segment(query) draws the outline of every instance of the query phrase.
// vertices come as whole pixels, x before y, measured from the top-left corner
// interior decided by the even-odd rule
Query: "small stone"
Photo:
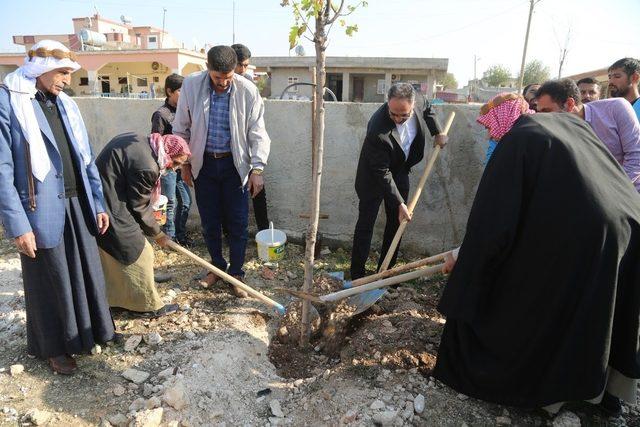
[[[321,250],[320,255],[323,256],[330,255],[332,253],[330,249],[326,247]]]
[[[459,400],[464,401],[468,399],[468,396],[465,395],[461,393],[460,392],[457,396],[457,397]]]
[[[286,276],[290,279],[294,280],[298,278],[298,275],[296,273],[289,271],[287,271],[286,274]]]
[[[370,405],[370,409],[375,410],[379,410],[384,408],[385,407],[385,403],[380,400],[376,400]]]
[[[221,409],[215,409],[211,411],[210,410],[209,415],[210,419],[214,419],[222,417],[224,415],[224,411]]]
[[[124,378],[136,384],[140,384],[147,380],[150,374],[146,372],[130,368],[123,372],[122,375]]]
[[[144,408],[146,403],[146,401],[144,398],[140,397],[140,398],[135,399],[130,405],[128,409],[132,412],[136,412]]]
[[[161,378],[167,378],[173,375],[174,369],[173,367],[170,367],[158,373],[158,377]]]
[[[574,413],[570,411],[563,411],[555,417],[552,423],[553,427],[580,427],[581,423],[580,418]]]
[[[511,425],[511,419],[508,417],[502,416],[498,416],[500,417],[496,417],[496,424],[499,425]]]
[[[24,371],[24,366],[20,364],[15,364],[10,366],[10,375],[12,376],[16,376],[22,374]]]
[[[415,398],[413,402],[414,408],[416,414],[420,414],[424,411],[425,407],[425,398],[422,394],[418,394]]]
[[[118,384],[118,385],[115,386],[113,390],[113,394],[118,397],[123,395],[126,391],[124,387],[123,386]]]
[[[392,426],[397,416],[397,411],[385,411],[377,413],[373,417],[373,421],[375,425],[385,427]]]
[[[184,335],[187,339],[191,340],[196,338],[196,334],[195,333],[191,331],[186,331]]]
[[[261,272],[261,276],[266,280],[274,280],[276,277],[276,273],[272,270],[269,268],[265,266],[263,266]]]
[[[293,384],[295,387],[299,387],[303,385],[304,384],[304,380],[302,379],[298,379],[296,380],[295,380]]]
[[[120,427],[126,426],[129,422],[126,416],[120,413],[119,413],[107,418],[110,424],[111,423],[113,426]]]
[[[282,424],[283,422],[284,421],[280,418],[274,417],[269,417],[269,425],[272,427],[278,426]]]
[[[52,417],[52,413],[43,410],[39,410],[36,408],[32,408],[27,411],[25,415],[24,420],[30,422],[36,426],[43,425],[49,422],[50,418]]]
[[[413,402],[407,401],[405,404],[405,408],[401,415],[402,418],[406,420],[411,418],[412,416],[413,418],[414,410],[414,406]]]
[[[148,397],[152,395],[153,393],[153,385],[149,384],[150,383],[145,383],[143,387],[143,395],[144,397]],[[149,408],[147,409],[151,409],[153,408]]]
[[[145,402],[145,409],[154,409],[159,407],[162,405],[162,401],[158,397],[154,396],[149,399]]]
[[[350,409],[341,419],[340,425],[341,424],[342,425],[351,423],[357,420],[357,411],[353,409]]]
[[[132,427],[157,427],[161,424],[162,420],[163,412],[163,408],[157,408],[155,409],[142,411],[135,414],[134,420],[131,424]]]
[[[131,352],[135,350],[142,340],[142,336],[140,335],[133,335],[125,341],[124,350],[127,352]]]
[[[94,355],[98,355],[102,353],[102,348],[100,345],[96,344],[96,346],[95,344],[91,350],[91,354]]]
[[[152,332],[144,336],[144,341],[149,345],[157,345],[161,343],[163,339],[162,338],[160,334],[156,332]]]
[[[172,386],[166,389],[163,394],[162,400],[170,406],[177,410],[183,409],[188,403],[186,399],[184,386],[182,382],[178,381]]]
[[[285,416],[281,408],[280,402],[279,401],[274,399],[275,400],[271,400],[269,404],[271,412],[275,417],[282,418]]]

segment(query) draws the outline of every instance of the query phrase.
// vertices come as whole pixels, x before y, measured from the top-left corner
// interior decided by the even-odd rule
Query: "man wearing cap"
[[[71,375],[77,367],[73,355],[89,352],[96,343],[103,343],[114,339],[114,327],[105,295],[105,286],[95,236],[106,232],[110,219],[105,212],[101,183],[82,117],[76,103],[62,91],[70,83],[71,73],[80,68],[73,53],[59,42],[44,39],[33,46],[22,66],[6,77],[0,89],[0,216],[6,236],[13,239],[20,253],[27,315],[27,349],[29,354],[48,361],[54,372]]]

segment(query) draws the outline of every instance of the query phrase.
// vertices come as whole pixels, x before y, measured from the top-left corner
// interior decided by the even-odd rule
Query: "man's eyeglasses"
[[[411,113],[403,114],[398,114],[394,113],[391,111],[389,111],[389,115],[393,118],[404,119],[409,119],[412,115],[413,111],[409,112]]]

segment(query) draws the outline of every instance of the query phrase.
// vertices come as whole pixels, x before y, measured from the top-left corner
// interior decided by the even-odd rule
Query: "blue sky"
[[[351,38],[344,35],[338,27],[333,29],[328,56],[449,57],[449,69],[461,84],[473,77],[474,54],[479,58],[477,65],[478,76],[492,64],[507,65],[515,75],[519,70],[529,5],[529,0],[370,0],[368,7],[355,12],[348,20],[359,25],[359,31]],[[233,31],[233,0],[94,0],[32,0],[28,1],[0,0],[3,11],[0,21],[0,51],[20,51],[20,47],[13,45],[11,36],[15,34],[62,34],[72,32],[71,18],[92,15],[96,9],[104,16],[117,21],[122,14],[132,17],[134,24],[162,27],[163,7],[167,8],[166,29],[189,47],[201,47],[205,44],[231,44]],[[626,56],[640,57],[640,27],[637,23],[640,12],[640,0],[541,0],[535,7],[527,58],[541,60],[551,68],[552,76],[557,76],[560,50],[570,29],[569,50],[563,70],[564,75],[605,67],[617,59]],[[254,56],[288,55],[288,30],[293,21],[290,9],[280,7],[280,0],[235,0],[235,40],[250,47]],[[313,45],[305,41],[304,46],[308,55],[313,55]]]

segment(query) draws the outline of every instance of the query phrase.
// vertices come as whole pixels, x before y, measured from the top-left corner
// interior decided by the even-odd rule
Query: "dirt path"
[[[124,334],[127,343],[99,348],[95,355],[79,356],[80,373],[71,377],[55,376],[44,363],[25,355],[25,318],[19,260],[5,241],[0,248],[0,425],[135,425],[139,426],[262,425],[552,425],[639,425],[637,407],[625,407],[626,415],[617,419],[606,419],[588,405],[573,405],[561,417],[551,418],[540,412],[528,412],[480,402],[457,393],[430,378],[444,321],[434,308],[443,284],[439,279],[408,284],[388,293],[373,309],[355,319],[340,338],[340,345],[331,351],[318,346],[305,352],[273,340],[279,326],[277,316],[254,300],[237,300],[225,288],[203,289],[193,278],[201,271],[176,254],[157,251],[156,266],[173,274],[175,280],[158,286],[165,300],[179,303],[182,311],[159,319],[140,319],[118,314],[115,319],[118,330]],[[279,287],[299,288],[302,278],[302,248],[290,244],[286,260],[264,273],[251,248],[247,265],[247,282],[281,302],[289,299],[274,290]],[[319,271],[347,270],[347,254],[339,249],[316,263]],[[23,365],[24,372],[11,375],[11,365]],[[202,246],[195,251],[204,256]]]

